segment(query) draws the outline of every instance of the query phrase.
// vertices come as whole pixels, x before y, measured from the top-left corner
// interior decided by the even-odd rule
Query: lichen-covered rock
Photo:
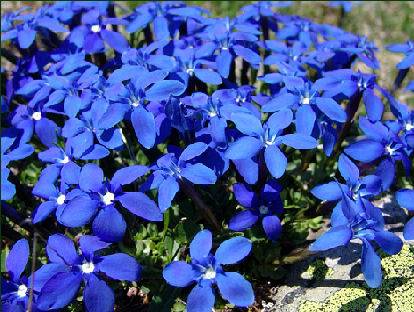
[[[402,312],[414,311],[414,248],[406,244],[398,255],[383,258],[382,263],[384,276],[382,286],[377,289],[371,289],[362,284],[352,282],[348,284],[343,288],[337,291],[323,301],[317,301],[317,299],[303,301],[299,306],[298,312],[340,312],[379,311]]]

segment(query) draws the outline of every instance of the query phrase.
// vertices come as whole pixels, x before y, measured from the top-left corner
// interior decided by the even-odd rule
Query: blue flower
[[[66,28],[55,18],[48,15],[48,6],[45,6],[36,11],[35,13],[19,14],[13,17],[13,22],[16,21],[21,22],[14,27],[10,30],[6,31],[2,28],[2,32],[4,31],[6,32],[2,33],[1,40],[17,40],[18,44],[21,49],[26,49],[30,47],[33,43],[35,41],[36,33],[40,33],[46,38],[48,37],[50,32],[54,33],[63,32],[67,32]],[[19,13],[23,12],[22,9]]]
[[[84,235],[79,239],[80,253],[79,255],[75,249],[73,242],[66,236],[60,234],[56,234],[49,237],[46,249],[50,263],[43,266],[43,268],[47,268],[51,267],[55,268],[56,272],[42,287],[38,300],[38,308],[43,310],[58,309],[63,308],[70,303],[77,294],[83,280],[85,284],[83,292],[83,301],[88,312],[109,311],[113,311],[114,307],[114,294],[112,290],[104,281],[99,278],[101,273],[105,274],[108,278],[118,280],[135,281],[140,278],[141,268],[134,258],[123,253],[117,253],[105,256],[98,255],[100,250],[107,247],[110,244],[100,241],[97,237]]]
[[[6,269],[9,276],[9,280],[2,278],[2,294],[1,301],[3,311],[11,311],[22,312],[27,311],[31,288],[33,288],[33,300],[32,307],[33,311],[37,311],[36,303],[41,289],[47,280],[53,276],[56,271],[55,267],[42,268],[34,272],[33,276],[28,277],[23,275],[28,261],[29,253],[29,247],[27,239],[19,239],[13,246],[9,253],[5,262]],[[31,284],[34,277],[34,281],[33,285]]]
[[[210,312],[214,306],[215,298],[213,291],[213,285],[217,284],[222,297],[238,307],[247,307],[254,303],[254,294],[250,283],[245,280],[243,276],[235,272],[224,272],[223,265],[238,263],[250,253],[251,249],[251,242],[247,239],[243,237],[237,237],[224,241],[217,249],[214,255],[211,253],[212,243],[212,236],[211,232],[207,230],[203,230],[196,235],[190,245],[190,253],[192,260],[190,264],[183,261],[175,261],[166,266],[163,271],[163,278],[171,285],[177,287],[186,287],[196,282],[196,284],[190,293],[187,299],[187,311],[192,312],[197,311],[202,312]]]
[[[135,77],[137,68],[134,66],[125,66],[123,72],[118,74],[115,80],[108,79],[115,84],[111,89],[112,93],[107,95],[108,99],[112,103],[109,107],[109,112],[106,118],[118,122],[127,114],[132,123],[134,130],[139,142],[148,149],[154,146],[157,132],[155,118],[153,113],[147,109],[147,103],[151,101],[160,101],[169,99],[172,96],[180,96],[185,90],[185,85],[177,80],[163,80],[168,74],[168,72],[157,70],[151,72],[141,68],[139,77]],[[125,85],[118,82],[130,80]]]
[[[22,136],[22,132],[15,128],[3,128],[1,135],[1,200],[7,200],[12,199],[15,193],[15,187],[8,179],[10,171],[7,167],[11,161],[19,160],[25,158],[29,156],[34,152],[34,148],[30,144],[26,143],[26,140]]]
[[[345,184],[338,183],[337,181],[333,181],[326,184],[319,185],[312,189],[311,192],[314,196],[322,200],[333,201],[337,201],[342,199],[344,194],[355,201],[359,197],[369,199],[381,193],[382,189],[382,183],[381,178],[375,175],[368,175],[361,178],[358,167],[345,155],[341,154],[338,161],[338,169],[345,182]]]
[[[188,145],[182,152],[180,156],[178,156],[173,153],[169,153],[158,159],[156,165],[152,166],[153,172],[148,178],[146,182],[143,186],[143,190],[150,189],[158,189],[158,204],[161,211],[164,211],[170,207],[173,200],[180,187],[179,182],[184,179],[189,181],[194,184],[214,184],[217,178],[213,170],[201,163],[192,161],[203,153],[208,149],[208,145],[200,142]]]
[[[283,210],[283,204],[280,196],[281,186],[272,180],[265,185],[259,194],[257,194],[247,187],[242,184],[235,184],[233,187],[233,191],[238,202],[246,209],[232,217],[229,223],[229,229],[236,231],[243,231],[252,227],[260,219],[262,219],[262,225],[267,237],[271,240],[277,240],[280,236],[282,229],[280,220],[275,214],[281,214]]]
[[[369,287],[378,288],[381,284],[382,277],[381,264],[381,260],[375,251],[372,242],[376,242],[386,253],[392,255],[398,253],[401,249],[403,244],[400,238],[391,232],[384,230],[384,220],[380,210],[374,206],[368,200],[358,197],[355,203],[345,195],[340,204],[334,210],[331,217],[331,229],[318,238],[309,248],[312,251],[322,251],[341,246],[345,246],[353,239],[360,239],[362,242],[361,267],[362,272]]]
[[[316,81],[315,86],[316,90],[324,90],[324,96],[329,97],[333,97],[342,95],[351,100],[357,109],[360,99],[362,98],[364,102],[369,120],[374,121],[381,120],[384,108],[380,98],[374,93],[375,89],[381,90],[376,83],[376,79],[375,75],[352,71],[351,69],[339,69],[331,71],[324,72],[324,77]]]
[[[287,166],[287,159],[279,147],[282,143],[296,149],[312,149],[316,147],[317,143],[315,139],[311,136],[298,133],[281,135],[281,132],[291,124],[293,117],[292,111],[287,109],[283,109],[271,115],[266,123],[263,126],[259,119],[250,113],[233,113],[230,118],[235,124],[237,129],[244,135],[231,144],[225,153],[226,157],[233,160],[241,160],[248,159],[253,157],[263,150],[264,152],[264,159],[267,167],[273,177],[278,178],[284,174]]]
[[[123,35],[115,31],[111,31],[107,29],[107,25],[123,25],[127,23],[123,20],[118,18],[111,18],[103,16],[98,9],[91,9],[82,15],[82,25],[78,26],[72,30],[69,38],[70,42],[74,43],[77,47],[82,48],[89,54],[103,52],[105,51],[105,43],[109,45],[114,50],[121,53],[126,50],[129,46],[128,42]]]

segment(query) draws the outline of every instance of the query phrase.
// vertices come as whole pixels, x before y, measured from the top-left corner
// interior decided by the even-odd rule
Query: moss
[[[307,269],[302,275],[304,278],[313,279],[311,280],[319,281],[324,279],[332,275],[332,269],[328,267],[322,259],[317,259],[317,260],[309,265]]]
[[[383,277],[383,282],[380,288],[376,289],[371,289],[363,285],[352,282],[346,285],[346,287],[336,292],[323,302],[306,301],[301,304],[298,312],[352,312],[366,311],[379,312],[406,312],[411,311],[414,306],[414,248],[407,245],[405,245],[400,253],[394,256],[387,256],[382,259]]]

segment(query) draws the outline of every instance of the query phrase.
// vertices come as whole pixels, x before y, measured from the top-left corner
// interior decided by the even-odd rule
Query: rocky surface
[[[414,247],[407,242],[400,254],[393,256],[382,255],[382,263],[384,276],[381,288],[377,289],[369,289],[365,283],[360,268],[360,262],[361,244],[356,240],[346,246],[313,255],[304,260],[289,267],[289,272],[282,286],[271,288],[271,300],[262,303],[263,311],[299,312],[324,311],[330,312],[361,311],[392,311],[405,312],[414,311]],[[399,207],[391,197],[386,197],[373,203],[382,209],[389,230],[394,232],[402,238],[401,232],[407,216],[404,210]],[[315,236],[321,235],[322,231]]]

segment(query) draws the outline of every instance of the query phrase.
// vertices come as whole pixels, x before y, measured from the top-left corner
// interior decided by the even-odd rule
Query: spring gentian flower
[[[159,101],[166,100],[171,96],[180,96],[185,90],[185,85],[179,81],[173,80],[162,80],[167,76],[168,72],[158,70],[150,72],[142,68],[140,75],[129,81],[124,85],[118,83],[111,89],[112,95],[108,94],[108,98],[112,104],[109,108],[112,114],[106,116],[113,119],[118,117],[118,121],[122,120],[125,114],[130,114],[130,118],[138,140],[147,149],[153,147],[156,137],[156,126],[154,114],[146,109],[146,104],[150,101]],[[117,78],[121,81],[132,78],[131,74],[135,75],[137,69],[131,68],[130,74],[125,72]]]
[[[369,287],[378,288],[381,284],[382,277],[381,266],[381,260],[375,251],[372,242],[376,242],[386,253],[392,255],[398,253],[401,249],[403,244],[400,238],[391,232],[384,230],[384,220],[380,210],[374,206],[367,200],[360,197],[355,202],[344,195],[341,206],[337,206],[334,210],[331,217],[331,222],[332,228],[316,240],[309,248],[312,251],[322,251],[341,246],[345,246],[353,239],[360,239],[362,243],[361,268],[367,283]]]
[[[236,231],[243,231],[252,227],[260,219],[262,219],[262,225],[267,237],[271,240],[276,240],[279,238],[282,229],[280,220],[275,214],[281,214],[283,210],[283,204],[280,197],[281,186],[276,182],[272,180],[265,185],[259,194],[257,194],[248,187],[242,184],[237,184],[232,187],[237,201],[246,209],[232,217],[229,223],[229,229]]]
[[[105,43],[107,44],[116,51],[121,53],[129,47],[128,42],[121,33],[115,31],[111,31],[105,28],[109,25],[122,25],[126,22],[118,18],[111,18],[102,16],[98,9],[92,9],[82,15],[82,25],[78,26],[72,30],[70,37],[70,42],[74,43],[78,48],[83,48],[87,54],[105,52]]]
[[[80,190],[88,194],[88,196],[79,196],[72,200],[64,207],[60,213],[59,219],[65,226],[76,227],[82,226],[87,223],[93,218],[92,227],[94,234],[98,236],[102,239],[109,242],[115,242],[121,240],[127,227],[123,217],[116,208],[117,202],[132,213],[147,220],[154,221],[162,221],[162,215],[156,204],[148,196],[141,192],[123,192],[122,186],[132,183],[147,172],[148,168],[144,166],[138,165],[122,168],[116,171],[111,180],[105,180],[103,172],[101,168],[94,164],[86,164],[82,169],[79,176],[79,186]]]
[[[283,109],[288,108],[295,111],[295,116],[296,132],[308,135],[312,133],[317,116],[317,113],[321,112],[331,120],[342,123],[347,120],[347,114],[335,100],[329,97],[323,97],[314,87],[311,83],[307,82],[300,87],[295,88],[292,92],[280,93],[262,106],[262,112],[274,112]]]
[[[414,211],[414,190],[410,189],[403,189],[395,193],[396,199],[397,201],[400,206],[409,210],[410,211]],[[406,240],[414,240],[414,217],[413,217],[405,224],[404,229],[403,235]]]
[[[23,273],[28,262],[29,252],[29,247],[27,239],[20,239],[14,244],[7,257],[5,263],[6,269],[9,276],[9,280],[2,278],[2,294],[1,298],[2,308],[3,311],[18,312],[22,312],[27,311],[31,288],[33,288],[33,298],[32,307],[33,311],[38,311],[36,305],[39,293],[45,282],[57,272],[55,266],[51,266],[46,268],[41,268],[35,272],[33,276],[26,277]],[[34,283],[32,287],[32,277],[34,277]]]
[[[244,135],[231,144],[225,154],[226,157],[233,160],[247,159],[257,155],[260,151],[264,150],[264,157],[266,165],[273,177],[278,178],[283,175],[287,166],[287,159],[279,147],[282,143],[296,149],[312,149],[316,147],[317,143],[313,137],[297,133],[291,134],[281,135],[282,130],[286,128],[291,124],[293,117],[292,110],[285,109],[274,113],[270,116],[267,122],[263,126],[259,119],[250,113],[232,113],[231,120],[236,124],[236,128]]]
[[[324,72],[324,77],[315,81],[315,88],[319,90],[324,90],[324,96],[328,97],[332,97],[343,94],[348,98],[355,98],[358,102],[362,96],[366,109],[368,118],[373,121],[377,121],[381,119],[384,108],[380,98],[374,93],[375,89],[379,89],[376,83],[376,79],[375,75],[352,71],[351,69],[340,69],[327,72]]]
[[[405,168],[407,176],[410,171],[411,163],[405,149],[405,142],[386,126],[379,121],[375,122],[370,122],[368,119],[361,117],[359,124],[360,129],[364,131],[366,138],[358,141],[345,148],[345,153],[354,159],[365,163],[369,163],[382,157],[384,161],[388,161],[394,165],[397,160],[401,160]],[[395,173],[393,169],[389,174],[392,181]]]
[[[355,200],[359,197],[366,198],[371,198],[376,195],[380,194],[382,190],[381,186],[382,186],[380,177],[373,175],[369,175],[362,177],[359,176],[359,168],[344,154],[340,154],[338,162],[338,169],[345,182],[345,184],[338,183],[337,181],[333,181],[326,184],[319,185],[312,189],[311,192],[314,196],[322,200],[335,201],[342,199],[343,193],[350,198]]]
[[[201,142],[188,145],[183,151],[179,157],[173,153],[169,153],[158,159],[156,165],[152,166],[153,172],[149,177],[143,187],[145,189],[158,189],[158,204],[161,211],[164,211],[170,207],[173,200],[180,187],[179,184],[180,180],[185,179],[194,184],[214,184],[217,178],[213,170],[201,163],[192,161],[194,159],[202,154],[208,149],[208,145]]]
[[[51,32],[55,33],[62,32],[67,32],[66,28],[55,18],[51,17],[47,15],[48,10],[48,6],[39,8],[35,13],[21,14],[14,17],[14,21],[18,21],[21,22],[12,29],[3,33],[2,32],[1,41],[6,40],[17,39],[20,48],[23,49],[29,48],[33,43],[35,41],[36,33],[40,33],[46,36]]]
[[[237,237],[224,241],[217,249],[214,255],[211,253],[212,243],[212,236],[211,232],[207,230],[203,230],[196,235],[190,245],[190,253],[192,260],[190,264],[183,261],[175,261],[166,266],[163,271],[163,278],[171,285],[177,287],[186,287],[196,282],[196,284],[190,293],[187,299],[187,312],[210,312],[214,306],[215,298],[213,291],[213,285],[217,284],[222,297],[238,307],[246,307],[254,303],[254,294],[250,283],[245,280],[243,276],[236,272],[224,272],[223,265],[238,263],[250,253],[251,249],[251,242],[247,239],[243,237]]]
[[[2,129],[1,140],[1,200],[9,200],[14,196],[15,192],[15,187],[8,179],[10,171],[7,167],[11,160],[12,161],[17,160],[25,158],[29,156],[34,152],[34,148],[29,144],[26,143],[22,140],[21,133],[18,129],[12,128]]]
[[[77,294],[83,280],[85,287],[83,291],[83,300],[85,307],[88,312],[105,312],[113,311],[114,307],[114,294],[112,290],[104,281],[99,278],[101,272],[109,278],[118,280],[135,281],[140,278],[141,267],[134,258],[123,253],[117,253],[105,256],[100,256],[99,251],[110,244],[100,241],[97,237],[84,235],[79,239],[80,253],[79,255],[75,249],[73,242],[66,236],[60,234],[56,234],[49,237],[46,249],[50,263],[43,267],[56,266],[61,270],[48,280],[41,289],[41,293],[38,299],[38,308],[44,310],[63,308],[70,303]]]

